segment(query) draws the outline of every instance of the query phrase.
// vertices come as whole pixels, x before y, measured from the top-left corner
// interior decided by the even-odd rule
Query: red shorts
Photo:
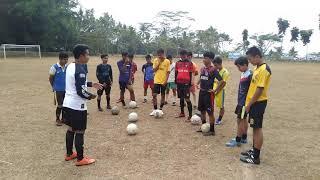
[[[149,86],[152,90],[154,87],[154,80],[150,80],[148,81],[144,81],[144,89],[147,89]]]
[[[190,90],[191,93],[195,93],[196,91],[196,85],[191,85]]]

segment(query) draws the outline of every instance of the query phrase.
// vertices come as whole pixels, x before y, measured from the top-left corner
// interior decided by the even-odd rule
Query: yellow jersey
[[[266,64],[265,63],[261,65],[256,67],[253,73],[251,82],[249,88],[248,93],[246,99],[246,105],[248,105],[255,93],[257,88],[263,88],[263,91],[261,95],[258,99],[257,101],[263,101],[268,99],[267,95],[270,83],[271,75],[271,71],[270,67]]]
[[[219,72],[219,74],[222,78],[223,81],[227,82],[230,77],[230,73],[229,72],[226,68],[222,68]],[[213,89],[216,89],[218,85],[218,81],[216,78],[214,81]],[[223,89],[224,89],[227,87],[225,86]]]
[[[157,58],[156,57],[153,61],[153,68],[156,68],[159,64],[160,63],[159,69],[155,72],[154,77],[154,84],[164,84],[167,80],[167,75],[170,71],[170,61],[168,59],[164,59],[161,63],[160,60]]]

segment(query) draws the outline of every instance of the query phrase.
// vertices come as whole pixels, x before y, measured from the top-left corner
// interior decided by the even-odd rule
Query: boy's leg
[[[56,94],[57,105],[56,110],[56,125],[58,126],[62,126],[62,121],[60,120],[60,116],[62,113],[62,107],[65,94],[65,92],[55,92]]]
[[[205,124],[206,122],[206,111],[201,111],[201,118],[202,124]],[[195,131],[198,132],[202,132],[201,128],[200,126],[199,130]]]
[[[72,156],[73,152],[73,148],[74,138],[75,133],[70,126],[69,128],[68,126],[68,129],[66,133],[66,152],[67,150],[66,156],[66,160],[68,160],[68,157]]]
[[[178,89],[174,88],[172,90],[173,94],[173,98],[172,103],[175,107],[176,103],[177,90]]]
[[[216,125],[220,125],[224,114],[224,100],[225,92],[223,89],[216,97],[216,99],[215,97],[217,107],[220,109],[219,114],[219,116],[216,121]]]
[[[210,125],[210,129],[209,132],[205,133],[202,134],[205,136],[214,136],[215,134],[215,128],[214,130],[215,120],[213,111],[210,112],[208,112]]]
[[[161,90],[160,95],[161,93],[161,99],[160,110],[162,110],[162,109],[165,104],[165,92],[167,88],[166,89],[166,85],[161,85]]]
[[[263,133],[262,128],[253,128],[253,133],[254,149],[254,158],[258,159],[260,156],[260,151],[263,144]]]
[[[122,88],[120,85],[120,102],[122,102],[122,105],[125,106],[126,106],[124,99],[125,89],[126,88],[122,86]]]
[[[147,95],[148,85],[149,85],[147,81],[144,81],[144,86],[143,84],[144,92],[144,99],[143,103],[146,103],[147,101]]]
[[[129,90],[130,95],[130,99],[131,101],[135,101],[135,94],[133,88],[133,86],[131,85],[127,85],[127,89]]]
[[[186,100],[185,98],[187,105],[188,111],[189,113],[187,121],[191,121],[190,120],[192,116],[192,104],[190,98],[191,97],[186,97]]]
[[[243,143],[247,143],[247,137],[248,123],[246,118],[241,121],[242,125],[242,135],[241,142]]]
[[[84,146],[83,148],[84,142],[84,132],[86,131],[76,131],[75,136],[75,142],[74,140],[76,150],[77,152],[77,160],[80,161],[84,158]]]
[[[170,90],[170,84],[168,84],[166,90],[165,97],[165,101],[166,105],[167,103],[169,99],[170,94],[169,96]]]
[[[111,109],[110,98],[111,87],[108,87],[108,89],[106,89],[106,97],[107,105],[107,109]]]

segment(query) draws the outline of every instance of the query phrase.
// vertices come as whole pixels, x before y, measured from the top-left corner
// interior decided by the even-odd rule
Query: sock
[[[184,103],[184,99],[182,98],[180,98],[180,104],[181,114],[184,114],[184,108],[185,104]]]
[[[106,96],[107,104],[109,107],[110,105],[110,96]]]
[[[242,137],[243,140],[246,140],[247,138],[247,134],[243,134]]]
[[[73,151],[73,147],[74,135],[76,133],[68,130],[66,133],[66,146],[67,154],[68,156],[72,155]]]
[[[60,115],[62,111],[62,108],[61,107],[57,107],[56,110],[56,120],[60,120]]]
[[[76,133],[75,138],[75,145],[77,153],[77,158],[79,161],[83,159],[83,152],[84,146],[83,148],[84,140],[84,134],[82,133]]]
[[[144,100],[147,100],[147,96],[144,96]]]
[[[253,155],[255,159],[258,159],[260,155],[260,150],[255,148],[253,148],[254,152]]]
[[[219,121],[221,121],[223,117],[224,116],[219,115],[218,120]]]
[[[154,106],[154,110],[157,110],[158,106],[157,108],[157,104],[155,105]]]
[[[97,102],[98,108],[101,108],[101,100],[99,99],[97,99]]]
[[[202,124],[205,124],[206,123],[206,119],[204,119],[206,118],[202,119]]]
[[[126,104],[124,100],[121,100],[122,105],[125,106],[126,106]]]
[[[214,127],[214,123],[210,123],[210,130],[211,132],[215,132]]]
[[[188,111],[189,113],[189,117],[192,117],[192,105],[191,101],[188,101],[187,104]]]
[[[236,142],[240,143],[239,142],[241,141],[241,137],[236,136]]]
[[[160,109],[161,111],[164,105],[164,103],[161,103],[160,105]]]

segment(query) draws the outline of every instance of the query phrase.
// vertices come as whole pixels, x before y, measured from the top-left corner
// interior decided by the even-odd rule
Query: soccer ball
[[[130,122],[134,122],[138,121],[138,114],[134,112],[133,112],[129,114],[128,117],[128,121]]]
[[[132,123],[130,123],[127,127],[127,131],[128,135],[134,135],[138,132],[138,128],[136,124]]]
[[[156,110],[155,114],[155,118],[160,119],[158,118],[162,118],[164,114],[162,110]]]
[[[112,115],[118,115],[120,111],[118,107],[116,106],[114,106],[111,110]]]
[[[205,133],[209,132],[210,130],[210,124],[208,123],[206,123],[202,125],[201,128],[202,132]]]
[[[193,115],[191,118],[191,124],[196,125],[202,124],[200,123],[202,122],[200,117],[197,115]]]
[[[137,107],[137,103],[134,101],[130,101],[129,103],[129,107],[133,109]]]

